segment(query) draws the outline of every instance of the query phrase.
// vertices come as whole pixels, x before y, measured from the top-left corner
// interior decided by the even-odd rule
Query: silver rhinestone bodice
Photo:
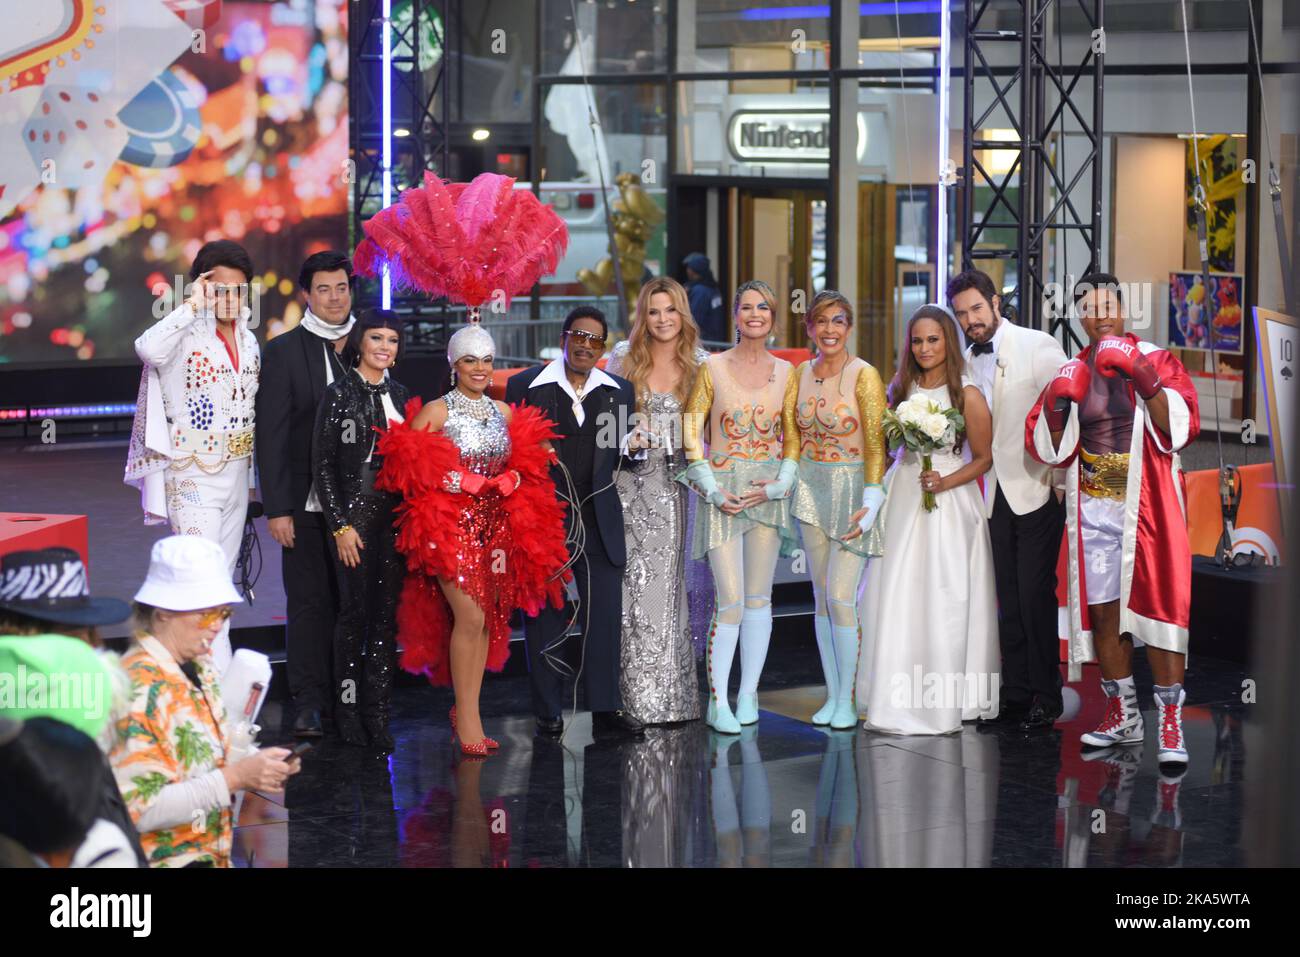
[[[511,453],[511,444],[506,421],[493,400],[486,396],[478,400],[470,399],[455,388],[442,397],[448,408],[448,416],[442,432],[461,449],[461,468],[491,478],[503,471]]]

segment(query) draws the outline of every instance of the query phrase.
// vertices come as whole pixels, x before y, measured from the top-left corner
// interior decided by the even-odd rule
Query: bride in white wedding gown
[[[965,375],[956,322],[942,306],[926,305],[916,311],[907,324],[898,371],[888,391],[892,408],[919,390],[944,410],[957,404],[967,423],[961,448],[933,452],[930,471],[922,471],[921,455],[906,449],[886,477],[888,492],[880,520],[883,524],[883,556],[869,561],[858,609],[862,640],[856,687],[859,712],[866,711],[866,729],[899,734],[945,734],[959,731],[963,721],[997,716],[1000,666],[995,585],[990,538],[977,479],[991,466],[991,415],[980,389]],[[921,505],[924,491],[934,491],[937,507],[928,513]]]

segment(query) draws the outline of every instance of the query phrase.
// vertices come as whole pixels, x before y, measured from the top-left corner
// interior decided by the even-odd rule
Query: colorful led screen
[[[0,39],[0,362],[70,362],[133,358],[133,339],[172,305],[175,285],[203,241],[230,238],[247,246],[257,270],[259,338],[296,324],[301,311],[295,286],[298,267],[308,253],[346,243],[348,193],[347,0],[281,0],[271,3],[223,0],[41,0],[15,5]]]

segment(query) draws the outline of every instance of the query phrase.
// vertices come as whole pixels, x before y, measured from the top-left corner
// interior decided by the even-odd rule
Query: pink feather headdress
[[[378,276],[387,262],[394,285],[466,305],[474,312],[492,299],[496,290],[502,290],[507,307],[514,296],[527,292],[543,276],[554,272],[567,247],[568,233],[564,221],[530,191],[514,189],[514,178],[492,173],[481,174],[468,183],[451,183],[426,172],[423,186],[402,192],[399,202],[385,208],[363,224],[365,236],[354,253],[354,269],[361,275]]]

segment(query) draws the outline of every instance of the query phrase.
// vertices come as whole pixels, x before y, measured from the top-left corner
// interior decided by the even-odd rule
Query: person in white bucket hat
[[[227,613],[231,604],[242,602],[242,597],[234,587],[227,569],[223,549],[212,541],[193,536],[175,535],[157,541],[152,548],[150,564],[145,581],[133,598],[136,603],[176,612],[190,612],[222,607]],[[229,617],[229,613],[221,615],[223,621]]]
[[[239,595],[231,583],[224,553],[217,543],[193,536],[171,536],[154,543],[147,578],[135,596],[135,638],[122,662],[132,681],[131,713],[117,723],[118,740],[111,755],[113,770],[151,866],[229,866],[233,832],[233,797],[243,789],[277,792],[300,765],[285,748],[267,748],[228,762],[232,742],[217,675],[209,652]]]

